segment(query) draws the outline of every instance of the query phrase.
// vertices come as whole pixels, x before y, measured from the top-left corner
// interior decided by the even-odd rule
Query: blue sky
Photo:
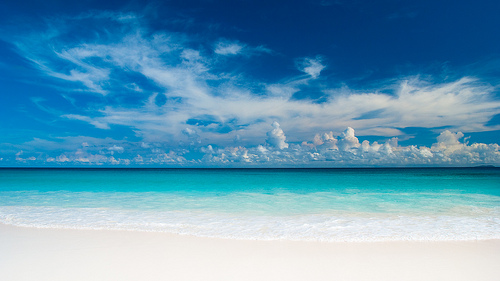
[[[0,166],[157,166],[180,167],[334,167],[367,166],[471,166],[483,164],[500,164],[500,52],[500,1],[345,1],[341,0],[295,1],[129,1],[47,1],[21,2],[7,0],[0,12]]]

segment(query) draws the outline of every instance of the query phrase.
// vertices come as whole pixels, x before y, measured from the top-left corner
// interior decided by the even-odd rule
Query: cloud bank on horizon
[[[153,20],[140,12],[94,11],[46,19],[34,29],[13,26],[4,29],[1,38],[20,59],[29,73],[21,80],[40,91],[24,93],[30,105],[18,109],[17,118],[23,117],[26,123],[39,122],[43,128],[38,130],[30,125],[0,125],[12,135],[0,139],[0,166],[135,165],[272,167],[404,166],[442,165],[465,166],[484,164],[500,164],[500,148],[496,142],[470,142],[467,135],[489,134],[491,140],[499,136],[500,99],[496,80],[467,75],[442,78],[431,75],[401,75],[377,80],[364,87],[350,87],[331,73],[335,67],[330,57],[321,53],[308,53],[293,57],[276,50],[272,46],[219,35],[205,35],[187,30],[176,30],[170,25],[155,28]],[[16,107],[16,102],[3,97],[9,107]],[[270,69],[277,68],[274,74],[265,73]]]
[[[443,131],[431,147],[399,146],[396,136],[382,144],[365,140],[360,143],[353,128],[349,127],[337,137],[331,132],[315,135],[313,141],[309,142],[305,141],[300,144],[290,144],[286,142],[286,135],[276,120],[272,125],[273,129],[267,133],[266,143],[255,147],[233,146],[224,147],[202,146],[198,149],[201,155],[197,157],[188,156],[193,152],[187,149],[166,149],[160,144],[135,143],[125,142],[108,147],[100,146],[90,146],[86,141],[75,151],[65,152],[55,157],[44,155],[40,157],[31,156],[27,157],[23,155],[23,151],[17,152],[15,160],[19,163],[36,165],[41,164],[62,165],[66,164],[77,165],[123,165],[127,166],[158,165],[195,167],[199,166],[256,167],[291,167],[295,166],[330,167],[379,166],[462,166],[490,163],[500,163],[500,148],[498,144],[469,143],[460,141],[464,136],[462,132],[453,133],[447,130]],[[135,157],[124,153],[127,149],[136,153]],[[45,145],[56,146],[58,144],[42,141]],[[86,140],[88,138],[76,138],[68,141]],[[35,140],[28,145],[38,144],[41,140]]]

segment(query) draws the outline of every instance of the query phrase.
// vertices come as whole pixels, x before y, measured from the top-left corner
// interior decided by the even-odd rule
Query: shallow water
[[[117,229],[167,232],[200,236],[244,239],[273,240],[277,239],[327,241],[452,240],[500,239],[500,168],[427,168],[423,169],[0,169],[0,223],[34,227],[96,229]]]

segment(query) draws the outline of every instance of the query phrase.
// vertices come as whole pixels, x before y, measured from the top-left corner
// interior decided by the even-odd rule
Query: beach
[[[0,224],[0,280],[13,280],[465,280],[500,280],[500,240],[440,242],[372,242],[367,243],[345,242],[334,243],[294,241],[255,241],[197,237],[164,233],[129,231],[54,229],[26,228]]]
[[[500,171],[496,169],[293,169],[228,170],[150,169],[6,169],[0,170],[0,281],[37,280],[195,280],[363,280],[404,281],[409,280],[498,281],[500,276]]]

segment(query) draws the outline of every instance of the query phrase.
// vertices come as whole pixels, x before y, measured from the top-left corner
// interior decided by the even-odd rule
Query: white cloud
[[[24,153],[23,152],[22,150],[18,152],[15,154],[15,160],[18,161],[23,162],[26,160],[20,156]]]
[[[165,147],[160,143],[153,143],[146,147],[142,146],[142,142],[134,143],[128,143],[129,149],[116,145],[106,147],[102,145],[85,147],[81,148],[76,140],[67,139],[73,143],[75,150],[56,155],[57,150],[49,151],[45,155],[41,155],[37,150],[29,151],[19,151],[15,156],[16,162],[25,164],[29,161],[40,163],[55,163],[79,165],[128,165],[132,164],[143,165],[200,166],[239,166],[244,167],[253,166],[274,167],[279,166],[334,167],[357,166],[470,166],[484,164],[500,165],[500,146],[496,144],[475,143],[471,144],[459,141],[465,136],[460,132],[442,131],[434,144],[430,147],[400,146],[395,139],[388,139],[385,143],[371,142],[365,140],[360,143],[353,128],[348,128],[336,137],[332,132],[315,134],[311,142],[302,141],[302,145],[286,142],[285,133],[277,122],[272,122],[273,129],[267,133],[266,146],[260,144],[256,146],[232,146],[218,147],[211,145],[186,149],[172,149]],[[119,151],[119,157],[112,154]]]
[[[196,136],[197,136],[197,133],[193,130],[189,128],[185,128],[182,132],[189,137]]]
[[[188,137],[188,141],[189,140],[191,145],[194,145],[198,143],[201,143],[201,139],[197,132],[194,130],[190,128],[184,128],[186,129],[182,130],[182,133]]]
[[[57,162],[70,162],[70,159],[65,155],[60,155],[55,158]]]
[[[115,152],[122,153],[124,152],[124,148],[120,146],[114,145],[113,146],[108,148],[108,150],[112,152],[112,154]]]
[[[278,122],[274,121],[272,124],[273,129],[267,133],[267,137],[266,142],[270,145],[277,148],[281,149],[288,148],[288,143],[286,143],[286,137]]]
[[[133,162],[137,164],[143,164],[144,160],[142,156],[138,154],[137,156],[133,158],[132,162]]]
[[[447,130],[441,133],[437,138],[437,143],[433,145],[433,149],[435,150],[439,150],[447,152],[447,153],[451,153],[457,150],[459,150],[463,149],[466,145],[466,144],[460,142],[459,140],[464,137],[464,134],[460,132],[453,133]]]
[[[86,116],[79,115],[73,114],[66,114],[61,116],[61,117],[65,118],[78,120],[87,122],[99,129],[110,129],[109,125],[106,123],[101,122],[93,118]]]
[[[354,130],[353,128],[349,127],[340,135],[337,146],[342,150],[345,151],[349,150],[351,148],[357,148],[360,146],[359,141],[357,137],[355,137]]]
[[[296,85],[290,84],[273,84],[269,85],[266,85],[266,91],[269,96],[280,97],[288,99],[293,96],[292,95],[300,90]]]
[[[273,51],[261,45],[256,47],[250,46],[241,42],[233,40],[222,39],[214,45],[213,49],[215,54],[222,56],[232,56],[241,55],[247,57],[263,54],[272,54]]]
[[[235,55],[240,54],[245,46],[245,45],[238,42],[234,42],[222,41],[218,43],[217,43],[214,49],[215,54],[223,55],[227,56],[228,55]]]
[[[141,92],[141,93],[145,91],[139,87],[136,83],[128,83],[130,84],[125,84],[125,88],[129,89],[136,92]]]
[[[297,66],[299,70],[309,75],[314,79],[318,78],[321,72],[325,67],[322,63],[322,59],[319,55],[315,58],[305,58],[297,61]]]
[[[313,143],[304,142],[301,146],[293,144],[285,147],[278,145],[284,143],[283,133],[278,124],[274,124],[275,130],[281,130],[270,135],[283,136],[275,140],[275,144],[266,148],[261,145],[254,147],[230,147],[214,149],[210,146],[202,151],[205,155],[203,163],[235,164],[244,162],[248,164],[269,166],[278,164],[297,166],[297,165],[329,167],[356,166],[420,166],[425,165],[450,166],[467,166],[483,164],[500,164],[500,146],[496,144],[487,144],[475,143],[471,145],[457,141],[464,135],[459,132],[453,133],[447,130],[443,131],[438,137],[436,143],[431,147],[399,146],[396,140],[390,139],[382,144],[375,142],[371,143],[365,140],[360,144],[352,128],[348,128],[336,138],[330,133],[316,135]],[[335,146],[335,142],[339,144],[339,147]]]
[[[445,127],[464,132],[476,132],[500,129],[500,127],[485,126],[490,119],[500,111],[500,102],[494,98],[494,88],[474,78],[467,77],[448,83],[431,83],[416,77],[394,82],[384,88],[397,88],[396,94],[387,94],[376,90],[364,92],[355,91],[345,87],[339,89],[316,85],[313,90],[325,93],[325,102],[292,99],[293,95],[308,85],[308,79],[294,77],[286,79],[285,83],[249,81],[238,73],[220,72],[221,65],[202,49],[198,50],[188,47],[188,36],[165,32],[151,32],[134,17],[127,16],[127,24],[113,32],[104,34],[97,40],[86,42],[65,42],[58,30],[42,38],[27,38],[30,42],[39,41],[37,45],[19,43],[21,53],[34,61],[43,61],[43,65],[57,65],[69,73],[73,69],[77,73],[96,73],[87,85],[89,90],[98,91],[97,86],[109,93],[120,95],[120,87],[139,89],[149,98],[146,102],[132,105],[109,104],[92,111],[88,115],[71,113],[60,115],[64,118],[83,121],[101,129],[110,129],[112,124],[130,127],[146,141],[170,140],[174,143],[181,141],[187,120],[207,115],[214,116],[220,121],[233,120],[231,132],[218,133],[214,126],[197,130],[201,139],[208,139],[221,145],[228,145],[236,135],[253,145],[257,145],[261,139],[254,137],[268,131],[265,124],[276,120],[289,129],[287,133],[289,140],[296,141],[306,138],[313,132],[331,130],[338,133],[348,127],[355,127],[358,135],[402,136],[403,132],[398,128],[413,127],[435,128]],[[164,91],[166,102],[162,105],[155,104],[156,93],[144,91],[142,85],[112,79],[108,73],[118,74],[124,71],[147,78]],[[315,58],[304,58],[297,61],[298,68],[312,78],[317,78],[324,68],[323,59],[319,56]],[[238,53],[247,48],[242,42],[224,40],[219,42],[221,47],[227,47],[227,53]],[[92,17],[111,18],[119,22],[121,16],[108,13],[106,17],[99,14],[88,14],[85,19]],[[55,49],[40,48],[50,39]],[[50,76],[52,70],[41,67]],[[363,117],[372,112],[378,112],[368,118]]]
[[[500,102],[495,96],[496,88],[472,77],[464,77],[451,82],[431,82],[416,76],[384,83],[383,89],[395,89],[393,95],[379,90],[356,91],[345,86],[341,89],[329,87],[334,83],[312,81],[318,78],[325,67],[323,57],[297,59],[296,66],[304,75],[265,82],[250,79],[233,69],[227,69],[223,63],[239,55],[268,50],[262,47],[253,48],[238,41],[223,40],[214,45],[214,53],[229,56],[224,61],[203,48],[194,48],[197,39],[185,34],[151,31],[134,16],[109,13],[97,14],[89,13],[84,19],[111,18],[119,23],[116,30],[99,33],[97,37],[79,42],[66,42],[64,32],[54,27],[45,34],[32,35],[16,41],[20,54],[29,59],[46,75],[83,85],[67,88],[114,95],[118,101],[124,100],[123,92],[137,91],[145,100],[135,104],[107,103],[88,108],[88,113],[62,113],[60,117],[89,123],[97,128],[110,130],[114,124],[124,126],[135,132],[138,142],[129,146],[114,140],[79,139],[78,148],[88,154],[67,158],[73,161],[92,163],[116,163],[120,158],[109,159],[110,152],[118,152],[106,148],[115,146],[124,148],[122,157],[141,155],[142,163],[189,163],[181,149],[188,144],[191,150],[200,149],[201,143],[213,145],[211,155],[222,161],[259,162],[276,162],[340,161],[344,163],[391,163],[395,164],[456,163],[459,156],[477,162],[481,159],[497,159],[494,145],[460,143],[461,133],[499,130],[500,126],[486,126],[491,118],[500,112]],[[383,144],[360,142],[357,136],[406,137],[402,129],[407,127],[446,128],[456,133],[444,133],[433,147],[399,147],[396,139]],[[75,144],[71,139],[47,141],[36,139],[17,148],[27,150],[31,143],[42,149],[66,149]],[[321,103],[293,98],[295,93],[311,89],[326,95]],[[208,118],[211,124],[195,125],[188,120]],[[146,77],[132,83],[120,76]],[[166,100],[162,103],[156,103],[156,98],[163,95]],[[72,23],[68,20],[66,29],[71,30]],[[276,120],[270,133],[268,125]],[[238,140],[238,149],[234,149],[234,140]],[[148,86],[155,89],[154,93],[146,90]],[[280,126],[287,129],[286,136]],[[153,153],[154,148],[163,152]]]
[[[485,124],[499,111],[500,103],[492,98],[493,88],[472,79],[462,79],[455,82],[432,85],[421,85],[423,81],[417,80],[403,81],[397,94],[393,96],[381,93],[353,93],[346,95],[333,95],[324,103],[318,104],[305,100],[284,99],[279,96],[255,96],[247,91],[232,88],[231,95],[211,95],[212,91],[195,80],[187,84],[188,88],[182,91],[184,102],[167,104],[175,110],[166,111],[152,104],[145,104],[143,108],[131,109],[108,107],[101,112],[105,116],[92,118],[87,120],[99,128],[109,128],[109,124],[116,124],[134,127],[146,138],[168,134],[175,139],[188,119],[207,114],[217,116],[222,120],[236,120],[237,124],[248,124],[246,129],[232,133],[232,139],[236,134],[252,143],[257,144],[258,140],[253,137],[267,131],[263,123],[257,123],[258,119],[266,122],[276,119],[291,130],[287,133],[295,140],[306,137],[313,131],[331,129],[338,132],[349,126],[357,128],[362,135],[399,136],[404,134],[396,128],[415,127],[433,128],[446,126],[460,131],[471,132],[494,130],[499,127],[486,127]],[[223,141],[227,136],[208,131],[200,133],[202,137],[215,141]],[[359,118],[365,114],[375,111],[380,113],[370,118]],[[83,117],[71,117],[82,120]]]

